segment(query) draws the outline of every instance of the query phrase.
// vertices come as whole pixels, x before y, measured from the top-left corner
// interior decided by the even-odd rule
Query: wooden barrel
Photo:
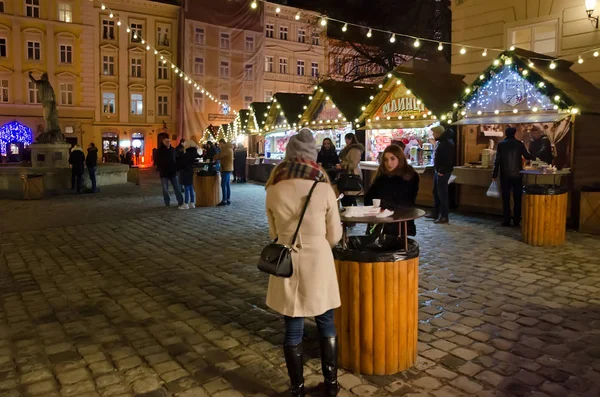
[[[523,198],[523,214],[522,231],[523,241],[529,245],[538,246],[557,246],[561,245],[565,242],[566,234],[567,210],[568,194],[567,189],[559,186],[543,185],[531,185],[525,187],[525,194]]]
[[[194,175],[194,188],[196,195],[196,207],[214,207],[221,202],[220,174],[211,176],[204,176]]]
[[[418,266],[419,260],[418,255],[414,258],[392,262],[357,262],[336,260],[336,268],[340,289],[342,305],[336,312],[335,319],[339,343],[340,365],[345,369],[367,375],[390,375],[406,370],[415,364],[417,356],[418,316]]]

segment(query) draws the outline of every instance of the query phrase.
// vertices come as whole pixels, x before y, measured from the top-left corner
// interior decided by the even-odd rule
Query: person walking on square
[[[165,206],[170,207],[169,182],[172,186],[179,206],[183,206],[183,198],[177,178],[176,153],[175,149],[171,145],[170,139],[167,135],[162,141],[161,144],[156,153],[156,161],[159,172]]]
[[[193,141],[189,140],[184,142],[184,152],[178,159],[178,167],[180,170],[180,177],[181,183],[184,189],[184,204],[178,208],[180,209],[185,210],[195,208],[195,193],[193,184],[194,180],[194,164],[200,159],[200,155],[198,152],[198,145]]]
[[[222,201],[217,206],[227,206],[231,204],[231,176],[234,170],[233,162],[234,160],[234,154],[232,146],[223,139],[219,140],[219,153],[215,155],[213,159],[216,161],[220,161],[221,185],[222,191]]]
[[[500,184],[503,206],[503,226],[510,226],[511,216],[511,208],[510,199],[512,190],[514,205],[514,213],[512,217],[515,226],[519,227],[521,219],[521,205],[523,185],[521,172],[523,168],[523,162],[522,158],[529,160],[534,160],[535,156],[529,153],[522,141],[517,140],[515,136],[517,132],[515,128],[507,128],[505,132],[506,138],[498,144],[493,173],[492,177],[495,182],[500,175]]]
[[[281,244],[290,244],[301,213],[310,191],[314,189],[298,234],[297,243],[292,252],[294,271],[290,278],[281,278],[270,276],[266,305],[285,317],[284,354],[288,373],[291,383],[291,395],[295,397],[306,396],[303,373],[303,347],[304,323],[306,317],[315,317],[320,337],[321,361],[326,396],[336,396],[339,391],[337,376],[338,364],[338,352],[337,333],[334,323],[334,309],[340,307],[341,302],[332,249],[342,238],[342,230],[336,196],[325,171],[316,163],[317,155],[316,143],[311,130],[305,128],[289,139],[284,160],[272,172],[266,186],[266,207],[270,236]]]
[[[84,170],[85,156],[82,149],[80,145],[75,145],[71,150],[70,156],[68,161],[71,166],[71,171],[72,175],[71,182],[71,189],[74,190],[76,189],[77,193],[82,193],[82,182]]]
[[[437,143],[434,155],[434,183],[433,187],[434,205],[433,211],[426,215],[427,218],[434,219],[434,223],[439,224],[449,224],[449,203],[448,186],[455,162],[455,145],[452,139],[452,129],[445,130],[443,126],[437,126],[432,129],[433,135]]]
[[[97,166],[98,150],[94,143],[90,143],[90,144],[87,150],[86,164],[88,171],[92,187],[92,193],[97,193],[97,183],[96,178]]]

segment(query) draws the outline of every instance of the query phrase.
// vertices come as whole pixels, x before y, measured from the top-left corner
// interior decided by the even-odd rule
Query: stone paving
[[[282,351],[282,319],[264,306],[267,278],[254,269],[257,256],[267,238],[263,187],[248,184],[234,187],[232,207],[181,211],[163,208],[159,187],[152,172],[144,172],[142,186],[104,189],[99,195],[53,198],[35,202],[0,201],[0,396],[90,397],[137,396],[149,397],[260,396],[285,395],[288,387]],[[498,220],[455,215],[447,228],[424,221],[418,221],[418,239],[422,247],[420,271],[419,359],[415,368],[395,376],[373,377],[341,372],[342,396],[376,396],[451,397],[465,396],[600,397],[600,238],[570,232],[565,247],[546,249],[529,247],[520,242],[518,230],[497,228]],[[309,324],[306,381],[311,388],[320,381],[320,363],[315,342],[316,328]]]

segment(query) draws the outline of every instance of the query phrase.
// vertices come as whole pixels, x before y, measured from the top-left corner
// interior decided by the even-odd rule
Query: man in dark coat
[[[247,149],[240,142],[234,152],[234,168],[235,182],[242,183],[246,183],[246,169]]]
[[[71,150],[70,156],[68,161],[71,166],[72,178],[72,184],[71,189],[74,190],[76,189],[77,193],[81,193],[85,159],[85,155],[79,145],[75,145]]]
[[[533,141],[530,143],[529,150],[534,159],[539,159],[547,164],[551,165],[553,160],[552,147],[551,143],[549,139],[538,126],[534,126],[531,132],[532,138],[533,136]]]
[[[523,143],[515,138],[516,132],[516,128],[507,128],[505,132],[506,138],[498,144],[493,175],[493,179],[495,182],[500,174],[500,184],[502,195],[504,220],[502,226],[510,226],[511,214],[510,198],[512,190],[514,205],[514,215],[513,220],[515,226],[519,226],[521,219],[521,203],[523,186],[521,172],[523,168],[523,163],[522,158],[529,160],[535,159],[527,150]]]
[[[170,206],[170,197],[168,189],[170,183],[172,186],[179,206],[183,206],[183,198],[177,178],[177,169],[176,150],[171,145],[170,139],[168,136],[163,138],[161,144],[156,153],[156,162],[160,177],[162,187],[164,202],[167,207]]]
[[[434,137],[437,142],[434,155],[434,184],[433,188],[434,204],[433,210],[426,217],[434,220],[434,223],[441,224],[445,224],[449,223],[449,204],[448,185],[455,163],[455,145],[452,139],[452,129],[445,130],[443,126],[437,126],[432,129]]]
[[[96,176],[97,166],[98,150],[94,143],[90,143],[90,144],[87,150],[86,164],[92,186],[92,192],[95,193],[97,192],[97,185]]]
[[[208,141],[206,145],[206,154],[204,158],[207,161],[211,161],[212,163],[214,156],[218,155],[218,151],[215,145],[210,141]]]

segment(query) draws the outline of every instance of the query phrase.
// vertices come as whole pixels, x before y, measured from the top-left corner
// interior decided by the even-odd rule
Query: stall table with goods
[[[265,163],[265,137],[263,134],[265,130],[265,125],[271,103],[263,102],[253,102],[250,107],[247,130],[251,133],[248,138],[248,156],[246,161],[247,165],[247,180],[262,183],[266,182],[271,171],[274,166]]]
[[[338,332],[340,363],[343,368],[366,375],[391,375],[410,368],[416,363],[418,331],[418,277],[419,247],[417,242],[407,238],[406,223],[424,216],[425,212],[418,209],[404,209],[391,212],[371,207],[353,207],[342,214],[344,233],[342,244],[334,249],[334,254],[342,304],[336,312],[335,319]],[[382,236],[348,236],[347,230],[352,224],[384,224],[397,223],[401,234],[401,238],[386,239]]]

